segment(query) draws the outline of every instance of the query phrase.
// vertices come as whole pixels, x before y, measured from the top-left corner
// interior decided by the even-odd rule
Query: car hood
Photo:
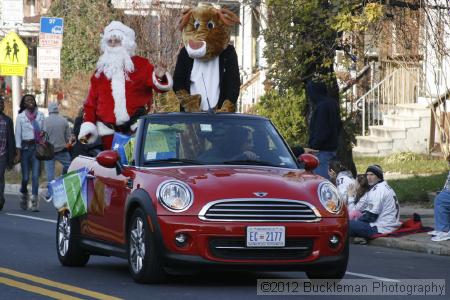
[[[254,198],[269,199],[288,199],[310,201],[314,201],[317,197],[317,185],[324,180],[322,177],[311,174],[301,170],[266,167],[229,166],[229,167],[216,166],[202,167],[166,168],[151,171],[153,174],[158,173],[166,179],[176,179],[184,182],[188,184],[194,192],[195,202],[196,206],[202,206],[208,202],[223,199]]]

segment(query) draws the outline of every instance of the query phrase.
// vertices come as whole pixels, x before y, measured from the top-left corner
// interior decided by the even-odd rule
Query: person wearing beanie
[[[378,233],[387,234],[399,228],[401,224],[399,220],[399,204],[394,190],[384,181],[383,171],[380,165],[370,165],[366,171],[366,175],[369,186],[369,190],[366,197],[366,207],[361,216],[358,220],[350,220],[350,236],[356,237],[369,238]]]
[[[63,167],[62,174],[66,174],[68,169],[71,162],[70,154],[66,146],[69,141],[70,137],[70,128],[67,119],[60,115],[59,114],[58,102],[51,102],[48,106],[49,115],[45,118],[43,130],[47,133],[49,141],[54,147],[54,158],[50,160],[45,161],[45,166],[47,177],[48,182],[52,181],[55,177],[55,162],[58,161],[62,164]]]

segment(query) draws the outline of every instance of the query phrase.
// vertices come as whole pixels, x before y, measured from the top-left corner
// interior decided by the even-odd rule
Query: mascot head
[[[180,26],[183,42],[190,57],[206,60],[216,57],[229,45],[231,28],[234,24],[239,23],[239,18],[232,12],[225,8],[220,8],[211,4],[199,4],[198,7],[188,9],[184,11]]]
[[[118,21],[113,21],[104,29],[104,33],[101,40],[101,48],[102,54],[97,63],[97,70],[96,74],[97,78],[103,72],[108,79],[111,79],[116,72],[127,73],[133,72],[134,66],[131,58],[134,54],[136,48],[135,33],[131,28]]]

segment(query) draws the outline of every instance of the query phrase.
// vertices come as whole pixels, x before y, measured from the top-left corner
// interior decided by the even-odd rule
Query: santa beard
[[[116,120],[116,125],[121,125],[128,121],[130,118],[128,114],[126,106],[125,85],[125,81],[129,79],[127,74],[134,71],[134,65],[130,56],[126,49],[123,47],[114,47],[104,46],[104,52],[97,63],[97,68],[96,77],[99,77],[103,72],[107,79],[111,80],[111,88],[114,101],[114,112]]]
[[[128,77],[127,74],[134,71],[134,65],[132,61],[131,57],[127,50],[123,47],[111,47],[104,45],[103,49],[104,53],[100,57],[97,63],[97,70],[96,74],[97,78],[103,72],[107,78],[111,80],[114,74],[121,73]]]

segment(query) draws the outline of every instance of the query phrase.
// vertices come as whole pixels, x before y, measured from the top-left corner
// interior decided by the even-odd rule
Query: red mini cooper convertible
[[[277,270],[305,271],[309,278],[342,278],[346,271],[349,253],[348,236],[348,219],[346,210],[334,186],[328,181],[311,173],[318,163],[313,155],[305,154],[296,158],[271,122],[264,117],[236,114],[185,113],[149,114],[140,119],[135,139],[134,158],[130,165],[122,164],[117,151],[103,151],[94,158],[80,156],[72,162],[70,170],[89,167],[88,192],[88,213],[81,217],[71,218],[68,210],[59,213],[57,228],[57,251],[60,262],[66,266],[81,266],[87,263],[90,255],[118,256],[127,259],[132,277],[138,282],[157,282],[162,280],[168,268],[203,268]]]

